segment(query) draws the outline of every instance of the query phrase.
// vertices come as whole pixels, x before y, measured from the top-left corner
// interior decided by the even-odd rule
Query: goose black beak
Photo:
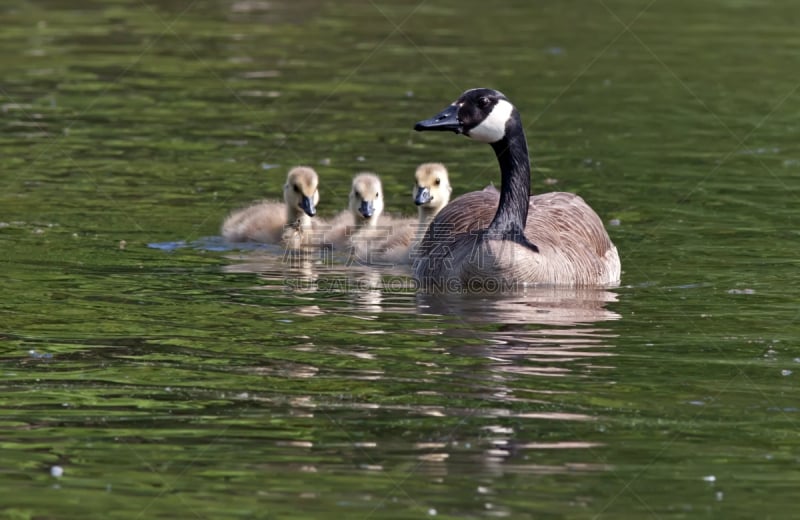
[[[312,198],[307,196],[303,196],[300,203],[300,207],[307,215],[311,217],[315,216],[316,212],[315,206]]]
[[[427,203],[431,201],[432,197],[429,188],[425,187],[426,188],[417,187],[416,193],[414,199],[414,203],[419,206]]]
[[[456,105],[451,105],[432,118],[417,122],[413,128],[417,131],[452,131],[456,133],[463,133],[462,125],[458,118],[458,111],[459,107]]]
[[[373,202],[369,201],[363,200],[360,206],[358,211],[364,218],[368,218],[372,217],[374,213],[374,209]]]

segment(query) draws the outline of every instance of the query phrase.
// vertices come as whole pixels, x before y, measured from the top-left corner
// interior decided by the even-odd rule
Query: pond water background
[[[787,518],[796,514],[800,469],[800,364],[797,268],[800,155],[800,4],[774,1],[625,0],[513,2],[445,1],[19,1],[0,6],[0,247],[3,263],[0,309],[1,511],[6,518],[750,518]],[[534,164],[533,191],[562,190],[581,194],[606,222],[623,260],[622,287],[609,291],[533,290],[519,297],[428,298],[404,288],[408,272],[299,261],[289,267],[276,247],[230,247],[216,236],[226,212],[260,197],[278,197],[288,167],[310,164],[322,175],[320,213],[328,217],[344,207],[351,176],[362,169],[381,173],[390,212],[411,214],[411,177],[418,162],[442,161],[449,167],[456,195],[500,180],[491,149],[458,136],[414,133],[412,127],[476,85],[499,88],[521,109]]]

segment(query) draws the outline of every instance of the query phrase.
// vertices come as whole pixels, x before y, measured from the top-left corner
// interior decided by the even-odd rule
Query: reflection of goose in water
[[[589,395],[597,383],[612,384],[616,374],[613,347],[615,332],[602,323],[621,319],[621,315],[605,307],[618,301],[614,293],[600,289],[534,288],[518,295],[416,295],[418,313],[446,315],[450,325],[441,324],[427,332],[442,343],[452,345],[430,370],[448,370],[448,379],[469,385],[478,404],[469,408],[470,396],[462,395],[449,406],[441,408],[441,415],[452,418],[468,415],[481,430],[465,433],[462,426],[448,444],[432,444],[419,457],[423,469],[439,475],[460,473],[465,465],[478,464],[483,475],[499,476],[519,473],[545,475],[607,472],[611,467],[597,462],[592,450],[601,446],[596,437],[596,409],[590,405]],[[462,363],[447,363],[452,357],[458,357]],[[511,509],[499,512],[515,517]],[[471,450],[462,449],[467,442],[473,446]],[[473,358],[473,362],[463,363],[464,358]],[[495,493],[487,487],[486,495]]]
[[[523,292],[482,296],[478,294],[427,294],[421,293],[417,295],[419,312],[461,316],[470,322],[505,324],[532,324],[571,325],[620,319],[620,315],[606,308],[606,304],[618,301],[615,293],[601,289],[550,286],[531,288]]]

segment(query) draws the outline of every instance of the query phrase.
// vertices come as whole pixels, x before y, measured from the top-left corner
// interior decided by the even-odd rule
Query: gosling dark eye
[[[485,96],[481,96],[477,101],[478,106],[481,108],[486,108],[490,103],[490,102],[489,98]]]
[[[440,185],[441,181],[438,177],[435,181],[435,183],[437,186]]]
[[[293,184],[293,188],[296,193],[300,193],[301,190],[300,190],[299,186],[295,184],[294,186]]]
[[[380,195],[380,193],[378,192],[376,192],[376,197],[377,199]]]

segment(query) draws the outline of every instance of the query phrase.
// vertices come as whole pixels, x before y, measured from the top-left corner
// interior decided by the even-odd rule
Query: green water
[[[0,509],[4,518],[788,518],[796,515],[800,468],[800,332],[797,279],[800,130],[800,6],[779,1],[652,1],[437,2],[199,1],[11,2],[0,7],[0,253],[3,263],[0,308]],[[230,248],[215,237],[227,211],[262,197],[278,197],[286,169],[309,163],[322,175],[320,213],[328,217],[343,208],[352,173],[370,169],[382,174],[390,212],[411,214],[410,184],[417,163],[434,160],[448,164],[456,195],[500,180],[490,148],[453,135],[415,134],[410,128],[474,86],[498,87],[520,107],[534,158],[534,191],[561,190],[582,194],[608,224],[624,264],[622,286],[612,291],[537,291],[511,298],[429,298],[405,289],[408,273],[304,262],[288,267],[277,248]]]

